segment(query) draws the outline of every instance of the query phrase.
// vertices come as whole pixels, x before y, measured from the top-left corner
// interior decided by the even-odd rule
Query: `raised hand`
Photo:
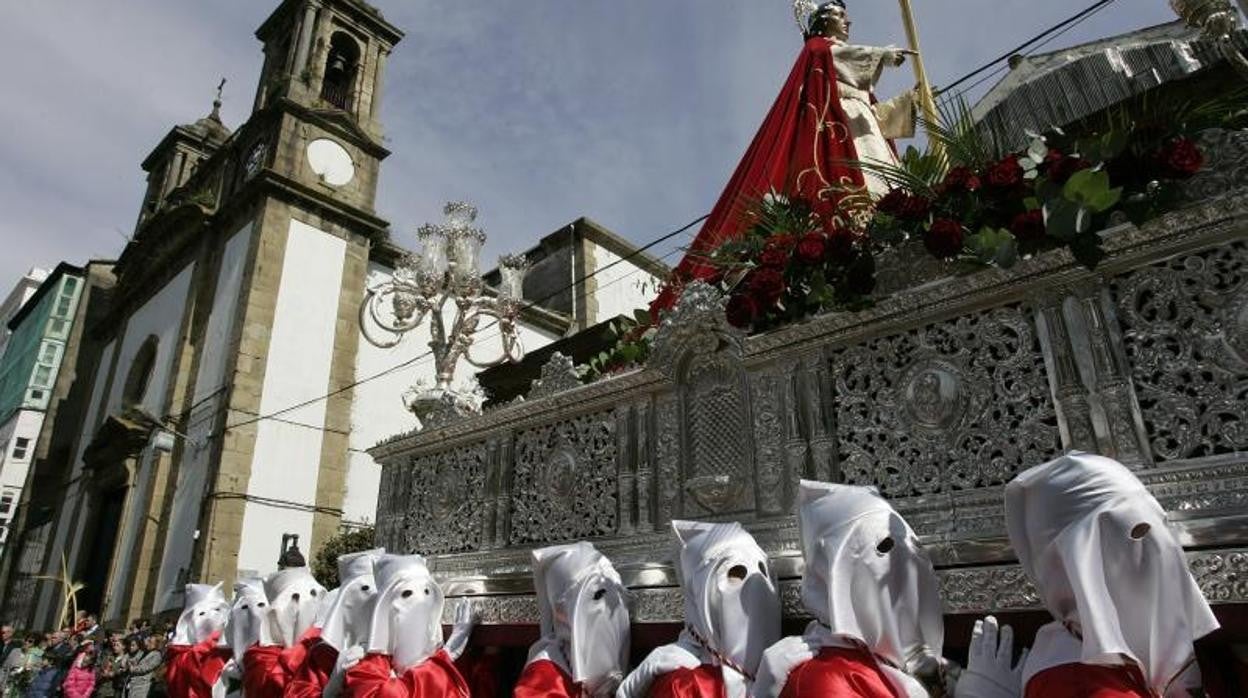
[[[1017,663],[1013,663],[1013,630],[1009,625],[999,626],[994,616],[989,616],[975,623],[969,650],[967,666],[960,676],[955,689],[955,698],[1019,698],[1022,694],[1022,671],[1026,657],[1026,650],[1022,654]]]
[[[466,598],[461,600],[455,611],[455,617],[450,636],[445,643],[444,647],[453,660],[458,659],[466,648],[473,629],[479,620],[479,614],[471,600]]]

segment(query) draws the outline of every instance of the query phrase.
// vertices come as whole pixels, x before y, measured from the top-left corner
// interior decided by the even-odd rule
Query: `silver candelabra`
[[[480,273],[479,257],[487,235],[475,224],[477,209],[466,202],[450,202],[444,207],[445,223],[422,225],[418,231],[421,253],[403,255],[390,280],[369,288],[360,308],[359,321],[365,340],[382,349],[396,346],[405,334],[422,326],[428,318],[431,340],[429,344],[435,363],[436,383],[431,387],[417,385],[405,398],[405,403],[426,427],[443,417],[479,412],[481,402],[474,391],[451,387],[456,367],[461,359],[480,369],[522,360],[525,351],[515,322],[523,305],[523,283],[528,267],[527,259],[518,255],[501,256],[499,264],[500,282],[497,289],[487,290]],[[500,354],[491,358],[474,357],[471,350],[483,317],[493,317],[497,322],[502,349]]]

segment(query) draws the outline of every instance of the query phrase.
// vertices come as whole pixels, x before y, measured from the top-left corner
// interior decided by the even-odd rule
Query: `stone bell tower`
[[[240,299],[239,340],[233,362],[229,420],[214,477],[213,491],[232,493],[208,502],[198,524],[210,537],[199,546],[190,567],[197,578],[231,580],[239,573],[273,571],[273,548],[282,535],[298,535],[309,557],[338,530],[348,481],[347,435],[351,426],[352,390],[359,337],[354,317],[364,294],[371,250],[387,247],[388,224],[374,213],[380,161],[390,154],[381,143],[380,94],[387,58],[403,34],[364,0],[284,0],[256,32],[265,56],[251,116],[235,135],[235,160],[228,175],[238,216],[234,229],[251,236],[251,254]],[[277,413],[281,419],[258,418]]]

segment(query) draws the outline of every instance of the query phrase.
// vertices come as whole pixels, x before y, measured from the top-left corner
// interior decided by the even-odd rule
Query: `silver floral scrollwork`
[[[534,382],[529,394],[529,399],[537,399],[553,395],[580,387],[581,383],[579,374],[572,359],[559,352],[555,351],[541,369],[540,378]]]
[[[514,475],[512,496],[510,544],[555,542],[615,534],[618,526],[618,450],[615,418],[611,412],[600,412],[520,432],[516,438]]]
[[[480,548],[483,521],[487,446],[483,443],[467,447],[412,459],[408,474],[411,483],[407,489],[410,506],[405,524],[405,550],[427,554],[449,553],[473,550]]]
[[[1158,462],[1248,450],[1248,263],[1248,244],[1239,241],[1200,253],[1176,258],[1117,277],[1113,286],[1124,330],[1124,345],[1130,361],[1132,376],[1154,456]]]
[[[842,472],[848,482],[876,486],[890,496],[908,496],[1003,484],[1019,470],[1044,460],[1061,449],[1042,356],[1032,323],[1018,307],[1007,307],[961,317],[900,334],[874,339],[839,351],[833,356],[837,432]]]

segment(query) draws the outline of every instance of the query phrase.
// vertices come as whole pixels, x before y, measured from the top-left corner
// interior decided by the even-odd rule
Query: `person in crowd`
[[[154,695],[152,691],[153,679],[163,663],[157,636],[149,635],[145,637],[133,636],[129,643],[129,650],[126,663],[126,698],[146,698],[150,695]]]
[[[1040,630],[1021,670],[1021,693],[1027,697],[1172,698],[1200,695],[1202,680],[1193,642],[1220,627],[1189,568],[1182,548],[1169,528],[1163,508],[1129,469],[1112,459],[1076,451],[1023,472],[1005,487],[1006,528],[1021,564],[1054,620]],[[996,656],[1009,656],[1011,648],[999,648]]]
[[[118,633],[109,633],[108,641],[101,649],[97,661],[96,694],[99,698],[120,698],[124,695],[126,675],[125,670],[125,650],[123,640]]]
[[[751,687],[764,650],[779,640],[781,608],[775,582],[769,573],[767,555],[740,523],[705,523],[679,520],[671,522],[677,540],[676,559],[684,599],[685,627],[675,643],[656,648],[622,683],[616,694],[617,698],[672,698],[679,696],[690,698],[745,698]]]
[[[809,481],[800,482],[798,524],[805,564],[801,590],[802,605],[815,618],[802,636],[783,639],[765,651],[753,692],[758,698],[856,697],[869,698],[922,697],[945,694],[945,663],[941,656],[943,644],[943,615],[938,582],[930,561],[909,524],[872,488]]]
[[[91,698],[95,688],[95,656],[94,641],[87,639],[78,645],[61,687],[64,698]]]
[[[185,590],[186,605],[178,620],[167,650],[165,679],[171,693],[178,698],[212,698],[215,689],[224,695],[222,672],[231,655],[229,647],[221,637],[229,617],[230,607],[218,585],[188,584]]]
[[[610,696],[621,683],[628,665],[630,642],[630,625],[625,586],[609,560],[586,541],[544,548],[533,551],[535,591],[539,608],[541,637],[530,650],[528,661],[513,692],[516,698],[571,696]]]
[[[442,590],[433,578],[423,557],[416,555],[387,555],[376,560],[374,577],[379,591],[371,615],[367,637],[362,645],[352,649],[344,661],[345,671],[343,695],[352,698],[469,698],[468,686],[444,647],[441,620],[444,603]]]
[[[25,642],[14,637],[14,632],[11,625],[6,624],[0,627],[0,698],[3,698],[9,694],[8,687],[10,673],[20,668],[23,662]]]
[[[39,647],[27,654],[27,670],[28,682],[25,693],[26,698],[49,698],[55,693],[57,686],[58,669],[49,656],[49,652],[54,642],[58,641],[55,633],[50,633],[43,636]]]

